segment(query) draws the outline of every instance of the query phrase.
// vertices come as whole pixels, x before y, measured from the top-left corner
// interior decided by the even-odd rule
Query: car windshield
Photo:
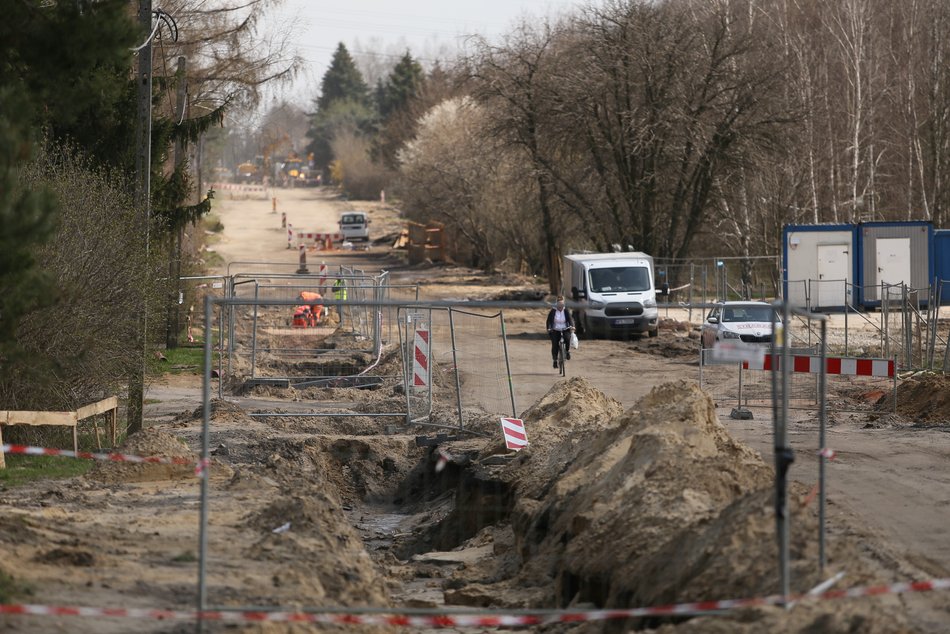
[[[595,293],[616,292],[635,292],[650,290],[650,280],[648,268],[642,266],[630,267],[619,266],[616,267],[590,269],[591,289]]]
[[[722,322],[771,322],[773,310],[771,306],[765,305],[746,305],[742,306],[724,306],[722,313]]]

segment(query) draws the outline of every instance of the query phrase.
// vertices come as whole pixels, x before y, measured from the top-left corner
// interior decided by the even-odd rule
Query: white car
[[[772,341],[773,306],[769,303],[757,301],[727,301],[713,308],[707,316],[701,330],[701,342],[704,349],[713,348],[716,342],[724,342],[767,345]],[[776,322],[780,324],[780,318],[776,316]]]
[[[338,224],[344,241],[347,240],[363,240],[368,242],[370,238],[368,228],[371,223],[367,213],[363,211],[349,211],[341,214]]]

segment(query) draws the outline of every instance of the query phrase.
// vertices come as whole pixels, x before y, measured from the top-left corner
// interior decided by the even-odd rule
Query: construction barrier
[[[362,612],[355,609],[351,612],[308,612],[270,611],[178,610],[102,607],[56,606],[32,604],[0,604],[0,614],[43,616],[71,616],[93,618],[127,618],[145,620],[164,620],[213,621],[233,623],[257,623],[266,622],[390,626],[420,628],[457,628],[534,626],[561,623],[597,622],[613,620],[650,617],[691,616],[752,607],[788,605],[805,601],[821,601],[927,592],[950,589],[950,577],[929,580],[873,586],[860,586],[842,590],[832,590],[817,594],[773,595],[767,597],[692,602],[640,608],[620,608],[580,611],[552,610],[512,614],[495,611],[441,613],[437,610],[424,614],[403,614],[394,609],[391,614]]]
[[[117,417],[118,401],[117,397],[110,397],[95,403],[81,407],[74,411],[57,412],[43,411],[0,411],[0,425],[23,425],[40,426],[44,425],[61,426],[68,426],[72,428],[73,444],[74,451],[78,451],[78,422],[96,415],[109,414],[110,434],[112,441],[115,445],[117,430]],[[0,453],[0,469],[4,463]],[[98,427],[96,427],[96,436],[98,441]],[[0,433],[0,443],[2,443],[2,433]]]
[[[298,232],[295,233],[297,247],[332,249],[332,242],[339,242],[343,240],[343,233],[335,232]]]
[[[268,198],[267,188],[263,185],[234,183],[211,183],[210,188],[218,192],[226,192],[231,199],[239,198],[248,199],[246,198],[264,199]]]
[[[885,359],[834,357],[826,357],[825,370],[828,375],[895,377],[895,360]],[[790,357],[792,372],[817,374],[821,372],[821,357],[813,355],[795,355]],[[743,369],[771,371],[773,362],[773,354],[764,354],[755,361],[743,361]],[[781,365],[781,357],[777,356],[778,365]]]

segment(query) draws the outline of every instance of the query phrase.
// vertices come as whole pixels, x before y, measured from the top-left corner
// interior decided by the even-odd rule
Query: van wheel
[[[648,331],[648,334],[649,338],[654,338],[658,336],[658,327],[657,329],[653,329]]]

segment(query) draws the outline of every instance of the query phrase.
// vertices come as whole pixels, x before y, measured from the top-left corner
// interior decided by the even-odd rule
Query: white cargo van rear
[[[338,223],[343,240],[362,240],[369,241],[368,225],[371,224],[367,213],[363,211],[350,211],[342,213]]]
[[[563,283],[564,295],[580,303],[582,307],[574,308],[575,324],[581,333],[606,335],[617,333],[647,334],[651,337],[658,335],[658,316],[652,257],[642,252],[591,254],[572,254],[563,257]]]

